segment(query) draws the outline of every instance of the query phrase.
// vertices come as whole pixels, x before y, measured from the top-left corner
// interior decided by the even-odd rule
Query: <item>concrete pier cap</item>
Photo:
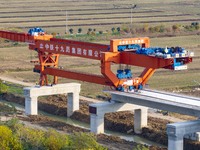
[[[168,142],[168,150],[183,150],[183,138],[187,138],[192,134],[194,138],[196,133],[200,131],[200,120],[193,120],[195,121],[191,121],[176,123],[168,124],[167,126]],[[198,138],[198,135],[195,136]],[[194,139],[197,140],[199,139]]]
[[[134,115],[134,132],[138,134],[140,134],[142,131],[142,127],[148,126],[147,125],[147,107],[140,106],[132,104],[126,103],[117,102],[112,100],[111,102],[106,102],[94,103],[89,105],[90,119],[90,131],[96,134],[104,133],[104,115],[107,113],[122,111],[131,111],[135,110]]]
[[[41,96],[53,95],[62,94],[66,94],[68,95],[67,108],[67,116],[70,117],[73,113],[74,111],[79,110],[79,96],[81,84],[75,83],[68,83],[64,84],[60,84],[48,86],[40,86],[26,87],[24,88],[25,104],[25,113],[28,115],[37,115],[38,113],[38,97]]]

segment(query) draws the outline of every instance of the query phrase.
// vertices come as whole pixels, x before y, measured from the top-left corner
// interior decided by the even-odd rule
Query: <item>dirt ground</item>
[[[107,129],[113,131],[121,132],[126,133],[131,130],[134,131],[134,124],[133,120],[134,114],[131,112],[126,111],[124,112],[110,113],[105,115],[105,129]],[[171,121],[159,118],[152,117],[148,117],[148,127],[143,128],[142,134],[139,136],[141,136],[147,139],[167,146],[166,124],[171,123]],[[60,95],[58,96],[53,96],[43,97],[39,98],[39,110],[41,110],[51,114],[62,116],[67,116],[67,110],[66,99],[67,99],[64,95]],[[30,116],[28,121],[44,126],[48,126],[67,132],[77,132],[81,131],[88,132],[87,130],[81,129],[77,129],[77,127],[71,127],[71,126],[64,123],[59,122],[50,120],[49,118],[42,116],[36,117]],[[90,119],[89,116],[88,107],[90,102],[80,100],[80,110],[75,112],[70,118],[75,119],[84,122],[89,123]],[[24,98],[18,96],[10,95],[5,94],[3,97],[4,100],[20,103],[18,104],[24,105]],[[188,147],[196,149],[200,149],[200,143],[187,140],[185,140],[184,147],[188,150],[189,150]],[[116,142],[114,139],[114,143],[119,144],[123,147],[124,146],[128,149],[134,146],[134,143],[130,143],[128,144],[123,140],[120,142]],[[110,137],[104,137],[102,134],[103,138],[104,139],[98,139],[99,142],[103,144],[109,143],[110,146]],[[179,117],[183,119],[185,118],[181,115],[177,117]],[[153,147],[153,149],[160,149],[157,147]],[[136,133],[132,132],[128,134],[134,134]],[[121,144],[125,142],[126,144],[125,145]],[[115,146],[113,144],[110,148]],[[186,119],[187,121],[187,117],[186,115]],[[126,146],[130,146],[129,148]],[[199,93],[198,90],[197,93]],[[119,140],[118,137],[117,140]]]

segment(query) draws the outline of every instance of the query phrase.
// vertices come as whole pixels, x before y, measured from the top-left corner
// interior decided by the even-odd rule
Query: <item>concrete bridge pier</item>
[[[26,87],[24,88],[25,104],[25,113],[28,115],[37,115],[38,113],[38,97],[41,96],[53,95],[62,94],[67,94],[68,98],[67,103],[67,116],[70,117],[73,113],[74,111],[79,110],[79,100],[80,86],[82,85],[75,83],[69,83],[65,84],[59,84],[51,86],[41,86],[43,87],[38,86],[30,87]]]
[[[38,113],[38,97],[37,96],[33,96],[31,97],[26,95],[25,98],[25,114],[30,115],[37,115]]]
[[[104,133],[104,117],[105,113],[115,112],[120,111],[131,111],[135,110],[134,117],[134,129],[135,133],[141,133],[141,131],[142,127],[147,126],[147,109],[146,107],[138,106],[133,104],[123,103],[112,101],[110,102],[104,102],[91,104],[89,105],[90,119],[90,128],[91,132],[96,133],[94,134]]]
[[[185,135],[192,134],[196,132],[200,131],[200,120],[195,120],[193,121],[184,122],[169,124],[167,126],[168,142],[168,150],[183,150],[183,139]]]
[[[67,100],[68,98],[67,103],[67,117],[70,117],[73,113],[74,111],[79,110],[79,93],[81,92],[76,90],[72,93],[68,93],[67,96]]]
[[[136,109],[134,111],[134,132],[138,134],[142,133],[142,128],[147,126],[147,123],[148,111],[147,107],[142,107],[144,108]]]

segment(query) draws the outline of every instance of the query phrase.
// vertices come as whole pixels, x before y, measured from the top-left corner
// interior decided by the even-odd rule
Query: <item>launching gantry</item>
[[[155,71],[157,69],[161,68],[173,70],[182,70],[187,69],[187,64],[192,62],[192,58],[193,54],[180,47],[168,47],[162,48],[158,47],[150,48],[150,41],[148,37],[137,38],[115,39],[110,40],[110,45],[101,44],[77,41],[68,39],[61,39],[55,38],[51,35],[46,34],[42,29],[38,28],[30,29],[28,33],[19,33],[7,31],[0,31],[0,37],[14,41],[19,42],[24,42],[28,43],[30,50],[35,50],[38,54],[38,59],[37,63],[34,68],[34,72],[38,72],[40,75],[40,86],[48,85],[47,75],[52,75],[54,79],[52,84],[57,84],[58,82],[57,77],[67,78],[95,83],[114,87],[119,91],[139,89],[143,88]],[[88,74],[75,71],[59,69],[58,67],[59,57],[60,55],[64,55],[80,57],[89,59],[98,60],[101,62],[100,66],[102,75]],[[137,77],[133,77],[130,67],[123,69],[117,70],[117,73],[113,73],[111,69],[111,64],[116,64],[123,65],[144,67],[145,68],[141,74]]]

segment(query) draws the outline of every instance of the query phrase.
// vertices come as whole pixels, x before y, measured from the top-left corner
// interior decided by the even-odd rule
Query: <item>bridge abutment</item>
[[[53,95],[62,94],[67,94],[68,98],[67,103],[67,116],[70,117],[73,113],[74,111],[79,110],[79,98],[80,88],[80,84],[74,83],[68,83],[66,84],[59,84],[51,86],[45,86],[39,87],[41,86],[28,87],[24,88],[25,104],[25,113],[28,115],[37,115],[38,113],[38,97],[41,96]]]

